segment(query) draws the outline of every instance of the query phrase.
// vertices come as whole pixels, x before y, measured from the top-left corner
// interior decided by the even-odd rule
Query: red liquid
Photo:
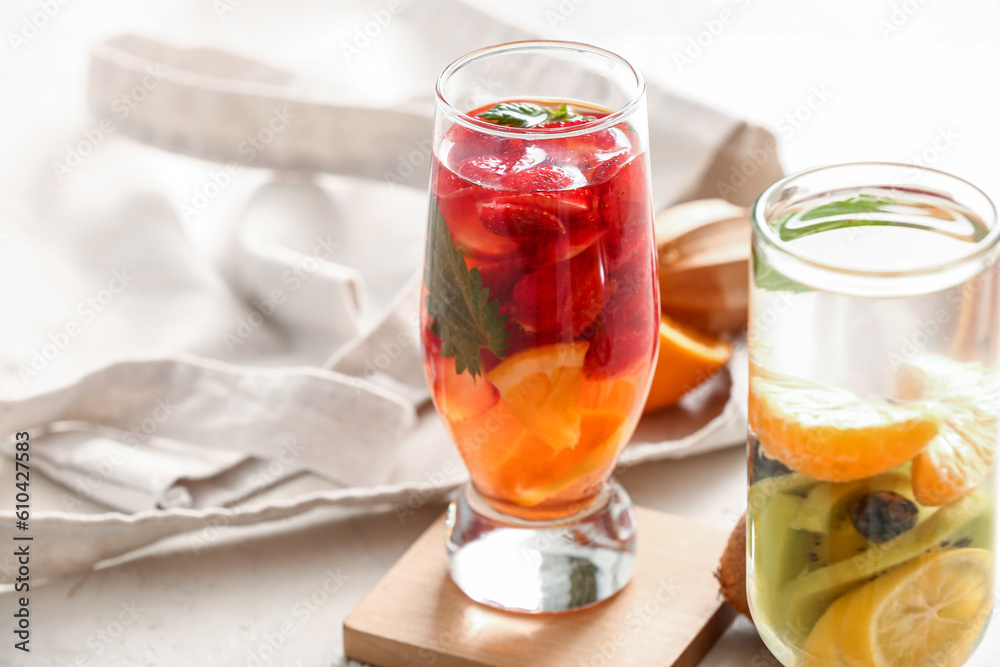
[[[482,283],[506,317],[507,349],[500,354],[481,349],[482,376],[455,372],[455,359],[441,356],[441,342],[429,329],[431,321],[425,306],[422,313],[426,370],[438,410],[452,432],[479,492],[500,510],[534,518],[566,515],[593,499],[610,473],[618,453],[632,434],[647,389],[656,346],[658,305],[647,159],[630,126],[623,124],[577,136],[552,136],[552,130],[524,130],[520,138],[497,137],[454,125],[439,146],[432,169],[432,194],[454,244],[470,269],[479,268]],[[598,117],[606,115],[587,108],[584,113]],[[432,215],[430,234],[438,220]]]

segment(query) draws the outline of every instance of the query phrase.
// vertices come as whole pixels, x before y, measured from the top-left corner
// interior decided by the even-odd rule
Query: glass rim
[[[504,43],[476,50],[457,59],[447,66],[438,79],[435,87],[436,101],[449,119],[470,129],[498,136],[512,138],[523,138],[527,135],[538,137],[569,137],[585,135],[614,126],[632,115],[642,105],[646,88],[641,72],[626,59],[608,50],[581,42],[553,40],[527,40]],[[450,77],[466,66],[485,58],[499,54],[531,50],[553,50],[584,53],[600,56],[610,61],[623,65],[635,78],[635,90],[626,103],[603,118],[585,125],[560,128],[516,128],[498,125],[477,119],[454,107],[445,96],[444,87]]]
[[[892,279],[941,273],[979,259],[990,252],[1000,239],[1000,227],[997,220],[997,208],[993,201],[982,189],[965,179],[945,171],[920,165],[883,161],[860,161],[827,165],[815,167],[784,176],[766,188],[753,203],[750,215],[753,233],[774,249],[812,268],[836,274],[875,279],[883,278]],[[942,176],[970,189],[983,198],[988,206],[987,216],[982,219],[988,226],[989,231],[981,240],[972,244],[966,252],[957,257],[908,269],[853,269],[822,261],[806,255],[778,237],[766,219],[765,209],[768,201],[778,192],[797,180],[816,173],[838,169],[876,167],[915,170]],[[879,183],[852,185],[859,190],[866,187],[881,187]],[[906,183],[883,184],[892,189]],[[956,204],[964,205],[962,201],[954,200]]]

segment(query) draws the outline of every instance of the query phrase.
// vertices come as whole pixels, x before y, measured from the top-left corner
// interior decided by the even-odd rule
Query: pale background
[[[699,2],[568,0],[508,0],[476,4],[548,37],[591,41],[629,57],[652,79],[728,112],[770,126],[780,138],[782,159],[789,171],[829,162],[875,159],[918,162],[965,176],[999,199],[997,153],[998,6],[991,2],[867,2],[863,0]],[[346,517],[343,512],[314,513],[301,520],[249,529],[227,529],[173,540],[100,571],[50,582],[32,590],[33,652],[28,659],[11,655],[8,631],[0,632],[0,664],[51,665],[275,665],[293,667],[327,667],[342,662],[341,625],[344,616],[443,508],[436,503],[401,521],[393,514]],[[25,163],[58,160],[89,121],[84,104],[87,47],[99,39],[128,29],[183,43],[229,48],[339,86],[345,101],[386,106],[428,90],[432,82],[406,69],[407,54],[427,49],[422,36],[406,31],[405,13],[422,11],[419,0],[402,3],[403,9],[348,67],[339,48],[387,2],[343,0],[331,2],[236,0],[141,3],[120,1],[70,0],[16,53],[6,36],[44,3],[6,0],[0,8],[0,100],[0,219],[17,214],[15,193]],[[636,503],[689,516],[728,530],[744,508],[745,456],[739,447],[686,460],[647,464],[620,475]],[[739,621],[705,660],[704,665],[776,665],[747,622]],[[1000,632],[995,622],[971,665],[1000,664]],[[34,508],[56,507],[58,487],[38,479],[32,486]],[[209,253],[222,234],[209,224],[190,231]],[[338,575],[339,589],[319,604],[302,603],[324,588],[330,571]],[[40,273],[1,290],[21,290],[46,277]],[[7,617],[13,601],[10,593],[0,595],[0,617]],[[12,479],[8,460],[1,458],[0,480]],[[700,53],[689,40],[701,39]]]

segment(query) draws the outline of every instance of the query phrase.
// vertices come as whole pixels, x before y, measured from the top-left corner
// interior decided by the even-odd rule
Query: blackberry
[[[863,496],[851,512],[851,521],[856,530],[870,542],[880,543],[888,541],[899,536],[915,527],[918,521],[919,511],[915,503],[904,496],[893,491],[874,491]]]

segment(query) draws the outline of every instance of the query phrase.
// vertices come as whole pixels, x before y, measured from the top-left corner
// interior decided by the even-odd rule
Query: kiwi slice
[[[844,560],[794,577],[779,595],[787,612],[785,626],[790,630],[811,629],[832,601],[854,587],[878,576],[888,570],[928,551],[953,546],[977,546],[983,548],[992,548],[992,521],[991,504],[987,496],[977,491],[937,510],[914,528],[896,538],[880,544],[872,544],[864,551]]]
[[[773,625],[773,620],[779,618],[780,609],[784,603],[781,592],[792,579],[803,572],[803,555],[808,547],[807,541],[810,536],[807,532],[788,529],[790,523],[800,511],[805,498],[801,495],[787,494],[782,490],[788,486],[797,490],[808,487],[806,478],[797,481],[801,484],[796,486],[787,476],[769,478],[753,486],[750,492],[748,514],[748,544],[766,545],[766,558],[756,558],[748,571],[748,577],[753,583],[750,604],[754,618],[763,621],[768,625]]]

